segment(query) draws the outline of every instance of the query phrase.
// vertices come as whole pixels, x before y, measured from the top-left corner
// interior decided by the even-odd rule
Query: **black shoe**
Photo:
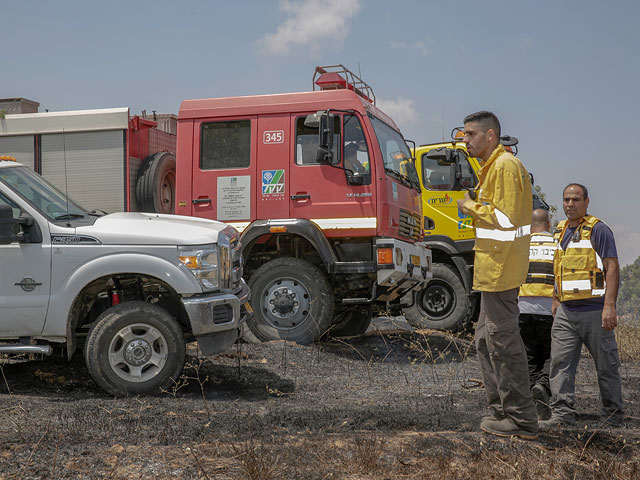
[[[551,410],[549,404],[550,397],[550,393],[548,389],[544,385],[536,384],[532,387],[531,391],[538,415],[538,420],[547,420],[551,418]]]

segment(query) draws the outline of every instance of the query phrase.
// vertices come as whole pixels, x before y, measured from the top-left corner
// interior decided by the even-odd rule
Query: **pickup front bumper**
[[[246,314],[245,304],[250,300],[250,289],[242,278],[240,290],[234,293],[214,293],[182,298],[182,302],[191,324],[191,331],[198,341],[201,350],[204,355],[212,355],[224,351],[236,341],[239,335],[239,330],[245,320]]]

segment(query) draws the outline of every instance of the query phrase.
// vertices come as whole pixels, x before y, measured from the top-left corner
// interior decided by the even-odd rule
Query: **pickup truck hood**
[[[104,244],[165,245],[196,245],[217,243],[219,233],[228,228],[226,233],[229,237],[234,235],[238,232],[228,225],[217,221],[185,216],[131,212],[122,212],[107,215],[97,219],[93,225],[76,227],[76,234],[94,237]]]

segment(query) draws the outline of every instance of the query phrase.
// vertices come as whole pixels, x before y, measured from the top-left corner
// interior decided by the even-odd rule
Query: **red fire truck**
[[[220,220],[240,229],[246,276],[251,287],[253,312],[245,337],[260,340],[285,339],[306,344],[329,332],[335,335],[357,334],[366,330],[374,313],[401,314],[401,299],[423,288],[431,276],[431,253],[420,241],[422,234],[421,189],[410,151],[395,122],[376,107],[373,90],[353,73],[340,65],[315,69],[312,92],[191,100],[183,101],[178,116],[174,193],[172,158],[143,147],[147,159],[138,170],[132,164],[131,145],[125,154],[124,178],[118,178],[117,186],[124,194],[124,208],[170,212],[175,193],[175,213]],[[69,194],[87,207],[106,209],[97,202],[91,203],[71,190]],[[125,130],[125,145],[132,136],[131,127]],[[93,161],[89,150],[84,158],[88,165]],[[134,206],[134,186],[139,199]],[[110,178],[101,178],[101,184],[110,183]],[[78,175],[67,169],[67,176]]]

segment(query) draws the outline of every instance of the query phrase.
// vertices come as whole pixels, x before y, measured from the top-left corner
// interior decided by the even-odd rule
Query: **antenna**
[[[442,110],[441,122],[442,128],[442,138],[443,142],[445,140],[444,129],[444,110]]]
[[[63,145],[64,172],[65,184],[65,192],[66,212],[66,216],[67,222],[66,226],[71,227],[69,211],[69,207],[68,184],[67,166],[66,153],[66,142],[65,131],[63,127],[62,131]]]

